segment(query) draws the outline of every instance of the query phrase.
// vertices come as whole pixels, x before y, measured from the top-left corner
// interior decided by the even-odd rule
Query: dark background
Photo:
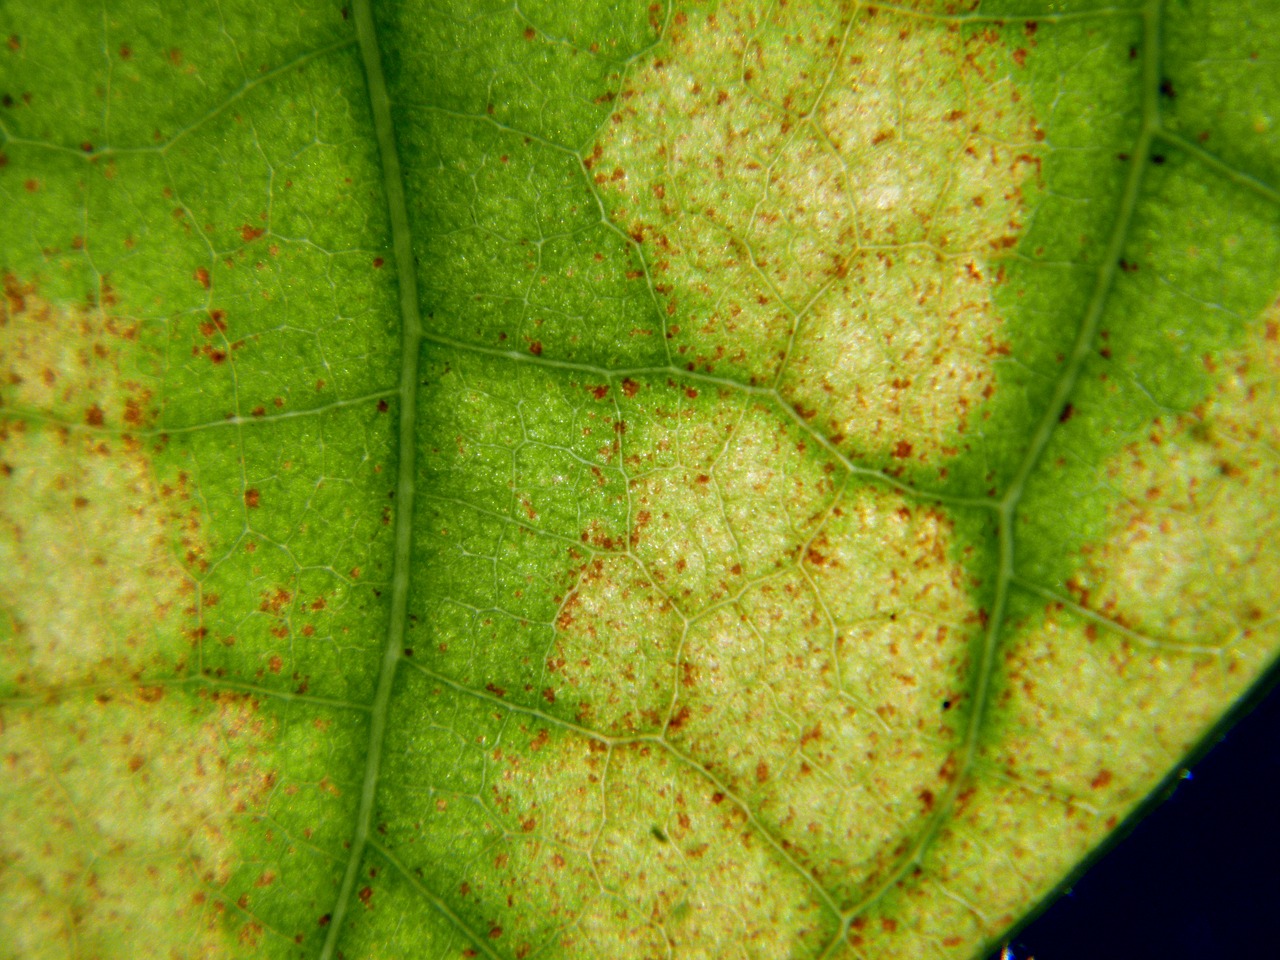
[[[1172,795],[1090,868],[1068,894],[1060,898],[1009,943],[1017,960],[1146,960],[1269,960],[1280,957],[1280,691],[1272,670],[1271,690],[1190,768],[1191,778],[1179,780]]]

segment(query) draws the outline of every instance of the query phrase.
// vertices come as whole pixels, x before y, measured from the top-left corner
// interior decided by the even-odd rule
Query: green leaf
[[[969,957],[993,948],[1102,845],[1266,672],[1276,658],[1280,480],[1280,16],[1269,3],[1203,0],[842,3],[451,2],[83,4],[43,0],[0,10],[0,357],[0,824],[0,956]]]

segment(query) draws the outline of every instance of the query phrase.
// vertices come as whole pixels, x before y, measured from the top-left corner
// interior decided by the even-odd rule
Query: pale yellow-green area
[[[880,488],[847,488],[829,456],[774,408],[736,393],[637,383],[619,403],[630,526],[616,536],[589,529],[587,541],[597,552],[583,562],[563,602],[548,655],[545,700],[572,706],[577,726],[533,736],[527,749],[506,744],[490,757],[501,771],[491,796],[480,797],[504,832],[474,877],[522,877],[515,907],[479,878],[468,889],[505,931],[568,924],[554,940],[568,956],[612,956],[779,957],[816,952],[839,931],[840,913],[887,876],[941,801],[953,775],[970,641],[982,626],[947,515]],[[467,817],[465,797],[431,801],[424,817]],[[498,716],[502,692],[492,692]]]
[[[1243,349],[1203,362],[1218,382],[1201,406],[1180,417],[1162,417],[1153,425],[1145,443],[1133,445],[1107,467],[1106,480],[1122,497],[1114,511],[1112,536],[1086,556],[1085,566],[1068,586],[1079,602],[1140,631],[1176,641],[1217,644],[1242,656],[1262,634],[1274,635],[1277,626],[1271,610],[1280,578],[1280,521],[1274,506],[1280,499],[1280,304],[1273,305],[1260,320]]]
[[[480,798],[493,809],[505,832],[459,889],[464,902],[478,904],[492,924],[485,934],[518,956],[549,947],[552,955],[576,958],[627,957],[658,959],[672,954],[700,958],[772,958],[817,949],[836,932],[834,918],[814,901],[809,885],[749,823],[743,810],[702,774],[657,743],[607,743],[575,735],[547,737],[544,730],[525,751],[498,749],[493,754],[497,771],[491,793]],[[468,798],[441,798],[424,814],[443,826],[473,805]]]
[[[1145,436],[1107,462],[1103,476],[1114,498],[1106,535],[1087,550],[1062,602],[1046,604],[1041,623],[1014,636],[1002,662],[990,743],[979,760],[979,775],[926,858],[924,878],[878,903],[876,910],[899,918],[893,947],[857,928],[850,933],[867,957],[912,955],[951,945],[961,954],[976,937],[995,935],[1051,887],[1114,829],[1217,721],[1221,704],[1235,701],[1264,667],[1275,647],[1278,625],[1270,610],[1280,575],[1280,529],[1272,508],[1280,493],[1280,315],[1280,305],[1263,316],[1242,348],[1211,363],[1217,385],[1195,411],[1156,419]],[[929,897],[927,913],[899,909],[903,897]]]
[[[144,426],[150,398],[147,391],[121,374],[132,344],[133,329],[97,307],[56,307],[43,300],[33,288],[9,277],[0,311],[0,354],[5,406],[48,416],[50,420],[15,418],[0,419],[0,458],[3,462],[4,497],[0,498],[0,604],[10,620],[12,633],[0,657],[0,675],[23,688],[112,679],[155,665],[170,668],[190,657],[193,638],[182,636],[182,623],[195,624],[196,583],[179,565],[176,554],[185,546],[190,563],[200,562],[198,520],[181,477],[163,491],[152,470],[147,440],[111,428]]]
[[[224,955],[226,931],[220,919],[230,906],[216,896],[235,862],[233,835],[244,809],[261,807],[272,784],[262,773],[254,750],[271,732],[244,697],[216,701],[159,686],[70,698],[31,709],[6,708],[0,742],[0,926],[5,930],[0,958],[112,957],[209,958]],[[246,944],[256,936],[251,925],[239,927]]]
[[[928,20],[904,20],[831,4],[824,17],[807,4],[725,3],[676,14],[665,46],[630,79],[587,163],[614,220],[641,246],[675,363],[776,386],[819,429],[855,453],[930,460],[957,452],[981,405],[995,391],[995,361],[1009,350],[992,295],[1024,223],[1024,191],[1038,183],[1042,133],[1014,81],[1036,44],[1012,48],[994,31],[962,32]]]
[[[221,955],[226,935],[218,893],[234,859],[233,830],[245,811],[262,805],[272,782],[258,756],[273,731],[246,696],[201,694],[171,684],[195,656],[200,595],[192,575],[204,561],[198,515],[180,476],[169,486],[157,480],[151,458],[155,438],[139,432],[150,418],[149,394],[125,375],[133,348],[133,328],[104,309],[49,304],[30,286],[8,277],[0,318],[0,365],[5,409],[0,411],[0,594],[4,627],[0,639],[0,899],[1,957],[208,957]],[[239,932],[254,939],[253,922]]]
[[[684,624],[668,600],[634,557],[593,558],[580,572],[576,587],[567,597],[557,619],[558,630],[554,647],[547,661],[547,680],[561,688],[557,696],[574,696],[579,689],[591,691],[592,701],[581,704],[577,719],[603,732],[615,734],[660,730],[665,717],[662,707],[668,702],[674,679],[674,661]]]

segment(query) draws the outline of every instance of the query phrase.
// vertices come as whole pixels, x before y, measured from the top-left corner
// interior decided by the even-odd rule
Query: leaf
[[[0,26],[0,122],[2,423],[0,909],[12,956],[964,957],[990,950],[1103,843],[1269,668],[1278,652],[1280,329],[1277,14],[1264,5],[1171,0],[1111,4],[576,4],[238,3],[6,6]]]

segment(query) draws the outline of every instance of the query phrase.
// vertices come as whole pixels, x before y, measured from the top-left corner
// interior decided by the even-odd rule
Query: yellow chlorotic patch
[[[79,681],[106,680],[158,668],[170,672],[193,656],[191,635],[183,636],[183,624],[193,624],[196,585],[178,563],[174,553],[186,545],[194,560],[199,556],[197,517],[179,489],[161,494],[142,443],[135,439],[71,430],[24,421],[0,423],[0,457],[4,461],[6,493],[0,501],[0,603],[13,621],[14,636],[4,646],[0,667],[5,678],[21,687],[54,686]]]
[[[578,710],[578,721],[606,733],[618,734],[660,730],[666,714],[658,707],[669,701],[674,675],[674,660],[684,625],[665,596],[631,557],[595,558],[583,568],[573,591],[568,595],[556,621],[556,641],[547,663],[548,679],[559,696],[579,697],[579,689],[588,691]]]
[[[1280,493],[1280,312],[1280,305],[1270,310],[1242,350],[1210,363],[1218,382],[1202,405],[1186,415],[1157,418],[1143,437],[1108,462],[1104,475],[1116,494],[1106,538],[1083,552],[1081,567],[1067,585],[1073,602],[1050,603],[1039,626],[1018,635],[1005,655],[991,736],[974,789],[961,795],[954,822],[944,830],[929,857],[934,882],[981,908],[980,931],[995,936],[1026,901],[1035,900],[1116,827],[1219,718],[1220,704],[1235,701],[1264,667],[1276,644],[1275,583],[1280,580],[1280,524],[1273,509]],[[984,868],[966,873],[959,865],[983,862]],[[990,849],[990,837],[1001,837],[1000,850]]]
[[[0,418],[0,457],[4,495],[0,500],[0,604],[11,619],[13,635],[0,654],[0,676],[22,688],[111,679],[158,667],[171,672],[191,655],[191,636],[182,636],[183,625],[194,622],[197,589],[174,555],[182,551],[194,567],[202,561],[197,511],[187,500],[186,477],[175,478],[173,486],[163,485],[154,477],[148,442],[106,426],[142,427],[148,414],[146,391],[120,377],[121,353],[127,354],[133,331],[99,312],[53,307],[10,277],[0,325],[0,355],[6,405],[38,415],[35,419]]]
[[[133,332],[102,312],[56,307],[10,278],[0,328],[4,405],[15,411],[0,420],[0,598],[6,630],[0,637],[0,676],[6,699],[0,703],[0,925],[15,956],[30,957],[214,956],[222,952],[226,908],[217,897],[233,862],[232,833],[246,810],[264,805],[273,777],[262,774],[258,754],[273,731],[242,695],[197,695],[171,682],[185,674],[198,634],[200,591],[181,561],[197,572],[204,563],[198,512],[187,497],[185,477],[164,485],[155,476],[149,443],[131,430],[147,426],[149,396],[119,374],[130,353]],[[253,936],[253,922],[234,911],[242,935]]]
[[[1148,438],[1129,447],[1107,467],[1106,478],[1122,498],[1112,512],[1112,536],[1085,556],[1084,567],[1068,586],[1077,601],[1139,631],[1170,640],[1223,645],[1229,651],[1255,646],[1258,634],[1276,631],[1272,610],[1280,577],[1280,519],[1274,506],[1280,501],[1280,306],[1272,306],[1244,349],[1206,362],[1218,384],[1199,408],[1181,417],[1163,417],[1152,424]]]
[[[726,3],[674,15],[665,46],[631,77],[605,130],[585,162],[614,220],[639,245],[676,363],[776,386],[818,428],[853,451],[920,460],[954,454],[977,408],[995,389],[994,362],[1009,351],[991,296],[1023,227],[1024,189],[1038,182],[1043,134],[1012,80],[1036,44],[1031,38],[1015,50],[996,30],[973,32],[931,21],[833,6],[825,19],[811,6]]]
[[[501,746],[489,752],[484,790],[477,796],[437,794],[420,816],[442,835],[473,830],[476,801],[485,807],[493,839],[475,859],[463,864],[456,890],[438,891],[457,904],[460,915],[483,917],[483,923],[471,922],[473,935],[493,942],[502,954],[522,957],[548,951],[555,957],[621,957],[772,958],[819,950],[834,937],[839,924],[814,887],[749,820],[743,808],[695,766],[656,742],[608,742],[515,716]]]
[[[0,914],[7,945],[18,957],[216,957],[225,952],[222,916],[230,909],[238,922],[244,919],[218,897],[233,865],[232,836],[245,809],[264,805],[273,779],[261,773],[254,747],[271,732],[243,696],[213,702],[159,686],[5,711],[0,747],[4,772],[0,794]]]
[[[150,391],[129,373],[129,365],[138,331],[137,324],[112,314],[116,295],[104,286],[95,305],[52,305],[41,296],[36,286],[6,273],[2,279],[4,295],[0,302],[0,386],[6,405],[31,411],[43,411],[66,423],[138,429],[154,417],[155,405]]]
[[[500,910],[502,896],[485,876],[523,877],[517,931],[532,916],[574,919],[560,946],[596,956],[663,956],[668,944],[685,956],[785,956],[806,942],[816,951],[838,930],[838,915],[885,878],[940,803],[953,777],[970,641],[982,624],[946,515],[875,487],[845,490],[831,460],[775,409],[732,393],[632,382],[620,406],[630,528],[583,565],[562,606],[548,663],[546,701],[573,704],[577,729],[538,728],[526,709],[508,716],[530,745],[512,748],[510,736],[493,756],[493,797],[481,795],[501,822],[498,860],[475,867],[467,888],[487,910]],[[507,710],[494,693],[494,717]],[[589,893],[583,914],[572,910]]]
[[[979,620],[956,562],[949,555],[950,523],[934,512],[906,505],[898,496],[865,489],[841,498],[782,571],[749,586],[732,602],[693,623],[682,652],[679,688],[667,737],[670,742],[717,774],[806,869],[845,906],[897,862],[901,843],[918,832],[949,784],[957,732],[948,721],[958,710],[969,639]]]

